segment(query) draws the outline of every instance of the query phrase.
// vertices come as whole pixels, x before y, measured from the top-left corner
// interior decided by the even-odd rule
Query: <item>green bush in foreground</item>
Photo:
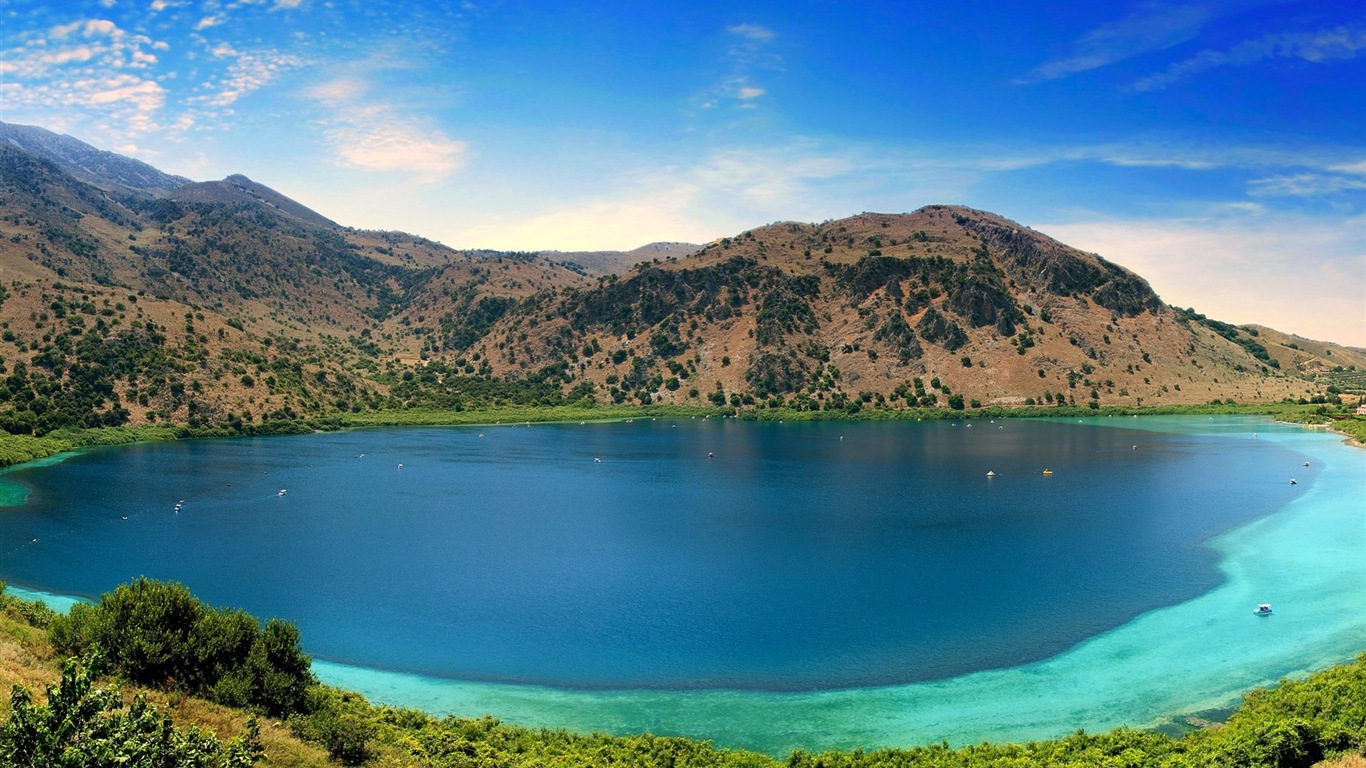
[[[297,626],[274,618],[262,627],[255,618],[239,610],[214,609],[198,601],[183,584],[139,579],[102,596],[98,604],[76,604],[68,615],[53,618],[48,635],[55,649],[63,654],[86,654],[98,649],[105,654],[114,670],[142,685],[180,689],[229,706],[258,709],[273,717],[284,717],[304,708],[306,689],[315,682],[310,672],[311,660],[300,648]]]
[[[11,715],[0,727],[0,765],[18,768],[103,768],[115,766],[135,766],[139,768],[249,768],[262,757],[256,720],[249,721],[246,732],[225,744],[212,735],[194,728],[176,729],[168,717],[149,707],[144,696],[136,696],[124,711],[118,690],[93,686],[98,666],[97,657],[84,664],[70,658],[63,666],[61,683],[47,687],[47,705],[34,704],[32,693],[20,686],[15,686],[11,696]]]

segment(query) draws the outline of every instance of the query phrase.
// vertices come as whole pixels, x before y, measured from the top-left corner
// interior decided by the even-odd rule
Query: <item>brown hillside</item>
[[[1140,276],[996,215],[961,207],[931,206],[909,214],[867,214],[820,224],[776,223],[699,247],[660,242],[629,252],[602,252],[603,266],[638,261],[629,272],[589,277],[571,253],[463,252],[415,235],[347,228],[244,176],[199,183],[167,177],[63,137],[60,152],[30,153],[20,143],[0,141],[0,430],[41,433],[65,425],[137,424],[152,421],[228,425],[379,408],[509,402],[552,404],[561,401],[777,404],[827,408],[1044,404],[1140,405],[1302,398],[1356,388],[1366,353],[1252,326],[1238,327],[1165,305]],[[118,168],[118,178],[102,178],[100,168]]]
[[[953,392],[985,405],[1053,401],[1115,405],[1194,403],[1219,399],[1260,400],[1304,396],[1311,389],[1203,324],[1165,306],[1141,278],[1096,256],[1078,251],[999,216],[959,207],[931,206],[907,215],[866,214],[823,224],[778,223],[715,242],[695,256],[639,266],[621,279],[605,279],[592,291],[563,296],[542,316],[510,313],[479,348],[500,375],[518,375],[563,361],[617,399],[702,402],[719,386],[725,394],[786,400],[896,402],[915,396],[915,377],[941,406]],[[522,335],[537,320],[537,334]]]

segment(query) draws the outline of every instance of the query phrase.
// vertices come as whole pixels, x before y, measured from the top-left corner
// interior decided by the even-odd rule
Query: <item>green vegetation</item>
[[[105,654],[114,670],[136,684],[173,688],[225,705],[255,709],[275,718],[304,711],[306,688],[315,682],[309,670],[312,660],[299,649],[299,632],[294,624],[273,618],[262,627],[255,619],[240,611],[214,609],[199,602],[184,585],[140,579],[106,594],[95,604],[76,604],[67,615],[54,617],[48,629],[51,643],[58,652],[70,655]]]
[[[259,621],[240,612],[210,608],[198,602],[180,585],[140,580],[107,595],[82,618],[55,616],[45,608],[0,593],[0,673],[14,678],[16,660],[42,646],[48,633],[57,647],[68,647],[59,637],[100,617],[129,623],[128,631],[106,632],[84,646],[89,662],[62,662],[60,682],[47,686],[47,704],[40,704],[24,685],[14,685],[7,719],[0,726],[0,763],[17,766],[101,766],[116,765],[244,768],[263,758],[270,765],[325,766],[324,752],[333,764],[449,768],[584,766],[642,766],[664,768],[973,768],[977,766],[1216,766],[1232,768],[1307,768],[1320,761],[1366,754],[1366,656],[1297,681],[1282,681],[1276,688],[1251,692],[1227,722],[1175,737],[1152,731],[1125,729],[1022,744],[982,744],[953,748],[943,744],[904,749],[811,753],[799,749],[784,758],[716,747],[708,741],[650,735],[613,736],[521,727],[489,718],[434,717],[418,711],[373,705],[359,695],[310,682],[308,658],[287,642],[288,689],[306,676],[309,684],[288,713],[276,709],[296,738],[323,748],[307,747],[278,734],[266,745],[255,720],[241,714],[215,726],[239,733],[225,743],[191,722],[174,727],[169,717],[148,702],[166,689],[185,691],[190,679],[203,691],[207,674],[192,665],[223,666],[203,659],[205,654],[221,659],[222,641],[205,650],[197,630],[234,637],[224,626],[259,627]],[[105,660],[126,681],[148,684],[125,708],[116,689],[97,685]],[[193,708],[173,706],[179,719],[195,720]],[[266,715],[272,705],[258,702],[244,707]],[[172,668],[188,677],[171,678]]]
[[[174,728],[169,717],[149,706],[145,695],[138,694],[125,709],[117,689],[94,686],[100,663],[98,655],[84,665],[72,657],[63,664],[61,682],[47,687],[45,704],[37,704],[29,690],[16,685],[10,697],[10,716],[0,727],[0,762],[7,766],[41,768],[99,768],[128,765],[143,768],[249,768],[263,756],[256,722],[250,720],[246,732],[224,744],[216,737],[197,728]]]
[[[1207,317],[1190,308],[1184,310],[1176,308],[1179,321],[1187,323],[1194,322],[1206,326],[1224,338],[1241,346],[1250,354],[1271,368],[1280,368],[1279,362],[1270,357],[1268,350],[1260,343],[1253,338],[1256,334],[1242,328]]]

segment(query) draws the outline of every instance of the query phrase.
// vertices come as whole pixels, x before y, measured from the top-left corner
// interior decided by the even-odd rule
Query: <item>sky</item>
[[[1230,322],[1267,324],[1287,332],[1366,347],[1366,7],[1357,0],[1155,0],[1078,3],[987,0],[969,3],[807,0],[581,2],[477,0],[424,4],[369,0],[5,0],[0,5],[0,121],[42,126],[199,181],[242,173],[348,226],[408,231],[460,248],[591,250],[628,249],[654,241],[706,242],[777,221],[826,221],[866,211],[909,212],[928,204],[962,204],[996,213],[1139,272],[1166,301]]]

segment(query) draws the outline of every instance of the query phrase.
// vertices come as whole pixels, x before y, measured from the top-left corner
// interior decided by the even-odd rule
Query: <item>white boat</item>
[[[1272,614],[1272,608],[1270,604],[1259,604],[1253,613],[1258,616],[1268,616]]]

